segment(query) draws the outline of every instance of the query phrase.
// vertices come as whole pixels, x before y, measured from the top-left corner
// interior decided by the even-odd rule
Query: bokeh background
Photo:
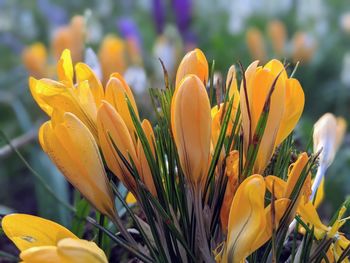
[[[295,134],[296,141],[301,148],[305,148],[310,142],[314,122],[324,113],[331,112],[349,120],[350,68],[350,2],[346,0],[267,0],[253,1],[217,0],[141,0],[137,1],[105,0],[0,0],[0,128],[25,157],[31,167],[39,173],[44,182],[65,200],[71,199],[69,187],[65,180],[41,150],[37,140],[37,129],[46,118],[32,98],[28,86],[28,76],[45,77],[54,77],[57,57],[64,47],[72,48],[74,61],[85,61],[98,70],[102,78],[111,68],[122,73],[132,87],[142,108],[141,115],[150,115],[150,110],[147,87],[162,87],[163,78],[162,68],[158,58],[162,60],[173,80],[177,64],[185,52],[195,47],[202,48],[211,65],[214,58],[217,80],[226,75],[229,66],[240,61],[245,66],[257,58],[263,62],[273,58],[286,60],[293,68],[298,60],[299,66],[295,76],[300,80],[306,95],[305,111]],[[16,211],[40,215],[68,225],[69,213],[50,196],[24,163],[6,144],[5,140],[0,141],[0,214]],[[347,135],[344,142],[326,176],[326,197],[321,209],[323,218],[329,218],[350,192],[350,141]],[[99,57],[101,65],[96,62]]]

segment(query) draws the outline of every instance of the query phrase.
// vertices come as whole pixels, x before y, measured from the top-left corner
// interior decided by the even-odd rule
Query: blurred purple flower
[[[117,20],[117,27],[123,39],[124,38],[125,39],[134,41],[137,45],[138,49],[141,51],[142,44],[141,35],[138,27],[133,19],[126,17],[125,17]]]
[[[164,28],[165,24],[165,8],[163,0],[153,0],[153,15],[157,32],[159,35],[163,33]]]
[[[192,16],[192,0],[172,0],[172,4],[174,9],[176,20],[177,26],[182,36],[184,36],[188,30],[189,28]]]

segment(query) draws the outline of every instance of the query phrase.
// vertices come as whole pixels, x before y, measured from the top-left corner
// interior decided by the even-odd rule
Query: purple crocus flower
[[[164,1],[162,0],[153,0],[153,15],[155,23],[156,28],[158,35],[162,34],[164,29],[165,23],[165,10]]]
[[[132,18],[124,17],[117,20],[117,26],[122,38],[132,40],[137,44],[138,50],[142,51],[141,50],[142,44],[141,35],[138,27]]]
[[[187,30],[188,31],[190,24],[192,16],[192,1],[190,0],[172,0],[172,3],[175,14],[177,26],[182,36],[186,35]]]

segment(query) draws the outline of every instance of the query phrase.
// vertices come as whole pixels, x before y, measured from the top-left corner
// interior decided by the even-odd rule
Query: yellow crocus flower
[[[67,112],[63,114],[57,113],[52,115],[52,120],[47,122],[42,125],[39,131],[39,140],[43,149],[63,174],[82,194],[96,209],[107,216],[112,219],[115,217],[115,210],[114,201],[97,144],[92,134],[86,126],[72,113]]]
[[[271,237],[273,229],[271,214],[271,205],[264,207],[265,199],[266,184],[263,177],[260,175],[256,174],[249,177],[242,182],[234,195],[230,210],[228,222],[228,229],[227,240],[221,252],[216,258],[217,262],[225,263],[230,262],[244,262],[244,259],[268,241]],[[279,222],[290,202],[287,198],[283,198],[275,201],[275,218],[274,227],[277,229]]]
[[[271,193],[272,191],[272,187],[274,184],[274,194],[276,198],[276,199],[283,198],[291,198],[291,194],[296,185],[301,174],[309,160],[307,153],[303,153],[298,156],[298,157],[297,161],[290,166],[290,170],[288,174],[288,178],[286,182],[282,179],[278,177],[272,175],[265,177],[265,180],[268,188]]]
[[[261,141],[254,167],[254,172],[258,173],[262,173],[268,164],[275,149],[290,133],[294,128],[300,118],[304,105],[304,94],[299,82],[295,79],[288,77],[283,65],[279,60],[272,60],[263,67],[259,66],[257,61],[252,63],[247,69],[245,73],[246,83],[246,90],[244,87],[244,81],[242,81],[240,92],[240,97],[242,116],[242,123],[244,139],[244,150],[247,151],[249,144],[255,143],[254,133],[264,108],[265,103],[269,95],[274,82],[276,81],[271,97],[269,111],[266,126]]]
[[[140,177],[152,194],[156,196],[156,190],[153,182],[153,178],[140,140],[139,139],[135,145],[132,139],[131,134],[128,129],[125,122],[119,113],[115,109],[113,106],[106,101],[103,101],[98,111],[97,119],[97,123],[100,145],[108,167],[129,190],[137,197],[135,178],[133,176],[124,164],[115,147],[119,150],[122,155],[130,162],[130,157],[135,165]],[[144,120],[141,125],[147,138],[153,154],[155,154],[155,151],[153,147],[154,143],[154,136],[152,127],[148,120]]]
[[[181,61],[176,74],[175,87],[174,93],[172,99],[172,104],[174,104],[174,100],[181,84],[184,78],[189,75],[192,74],[197,76],[201,82],[205,85],[208,80],[209,74],[208,63],[206,58],[204,54],[200,49],[196,48],[185,55]],[[174,117],[173,115],[174,111],[171,111],[171,126],[174,127]],[[175,131],[173,128],[172,130],[173,134]]]
[[[78,63],[75,68],[77,83],[75,86],[73,82],[74,74],[73,65],[69,50],[64,50],[57,66],[59,81],[56,81],[44,78],[39,80],[31,77],[29,80],[29,86],[33,97],[41,108],[50,116],[51,116],[54,110],[57,109],[63,112],[70,112],[77,116],[91,131],[95,138],[97,138],[96,120],[97,110],[99,104],[104,96],[103,88],[100,82],[92,70],[86,65],[82,63]]]
[[[129,100],[138,119],[139,115],[137,106],[132,92],[130,88],[122,76],[118,73],[113,73],[110,78],[106,86],[105,99],[107,101],[113,106],[123,119],[129,131],[132,136],[133,141],[136,145],[136,136],[135,138],[136,131],[132,119],[127,103],[126,99]]]
[[[19,250],[21,251],[20,256],[21,262],[28,263],[35,263],[39,262],[46,263],[68,263],[81,262],[81,261],[89,263],[107,263],[108,261],[103,251],[93,242],[82,240],[75,236],[74,234],[64,227],[52,221],[26,214],[10,214],[3,218],[1,223],[4,231],[8,238],[12,240]]]
[[[193,186],[198,187],[206,175],[209,162],[211,134],[211,116],[209,99],[205,88],[201,79],[192,74],[184,78],[178,88],[178,91],[174,95],[171,106],[172,124],[172,130],[174,137],[180,160],[180,164],[187,179]]]
[[[201,50],[196,48],[185,55],[179,65],[176,75],[176,80],[175,87],[176,89],[180,86],[181,82],[187,75],[192,74],[196,75],[201,81],[201,82],[205,84],[208,80],[209,71],[208,67],[208,63],[206,58],[204,54]]]
[[[82,61],[84,48],[85,30],[85,22],[83,16],[74,16],[71,21],[70,24],[59,28],[54,33],[52,41],[52,51],[55,61],[59,59],[64,49],[69,49],[72,53],[72,57],[74,62]],[[49,55],[45,46],[41,43],[35,43],[23,49],[22,56],[22,60],[25,67],[28,71],[30,75],[39,78],[49,77],[54,75],[54,72],[50,63]]]
[[[70,24],[59,28],[53,35],[52,44],[51,42],[53,54],[56,59],[59,59],[61,54],[65,49],[69,49],[72,53],[73,62],[76,63],[82,60],[83,56],[84,49],[85,35],[85,22],[84,17],[80,16],[74,16],[71,20]]]
[[[263,36],[260,30],[256,28],[252,27],[247,30],[246,35],[246,41],[250,54],[253,59],[256,59],[262,61],[266,61],[266,56],[267,58],[265,44]]]
[[[233,98],[234,99],[233,106],[236,110],[237,109],[239,104],[240,98],[237,81],[236,74],[236,69],[234,65],[232,65],[229,69],[226,79],[226,90],[230,89],[229,90],[229,99]]]
[[[238,188],[232,202],[228,222],[228,227],[227,242],[223,249],[221,259],[219,262],[226,263],[230,262],[239,263],[241,262],[252,252],[251,247],[257,235],[266,225],[266,219],[264,213],[264,197],[266,188],[264,178],[260,175],[252,175],[243,181]]]
[[[35,77],[43,77],[47,75],[47,51],[44,45],[43,44],[38,42],[33,44],[28,47],[25,48],[22,53],[22,61],[26,69],[28,70],[29,74]]]
[[[235,121],[238,108],[240,100],[240,96],[237,85],[236,72],[235,67],[233,64],[229,69],[226,80],[226,89],[229,89],[229,100],[233,98],[232,110],[226,133],[227,136],[230,136],[232,131],[233,126],[233,122]],[[212,125],[212,140],[213,148],[215,148],[220,132],[221,128],[221,124],[224,117],[223,115],[226,113],[228,103],[226,103],[226,108],[224,102],[219,105],[214,106],[211,110],[211,114],[213,122]]]
[[[345,237],[343,233],[339,232],[339,230],[345,223],[349,218],[342,218],[347,208],[342,207],[339,212],[337,220],[331,226],[327,226],[323,224],[318,214],[315,205],[309,202],[301,208],[299,212],[304,222],[314,227],[314,233],[315,237],[319,240],[323,239],[326,236],[335,240],[331,247],[329,249],[327,255],[328,257],[335,258],[335,262],[337,262],[339,257],[346,248],[350,245],[350,241]],[[343,262],[349,262],[348,258]]]
[[[138,170],[140,165],[132,138],[123,119],[113,106],[106,101],[103,101],[98,111],[97,118],[97,123],[100,145],[108,167],[124,184],[128,189],[134,193],[136,189],[136,183],[133,177],[124,164],[115,148],[115,145],[127,160],[130,160],[129,157],[133,160]]]
[[[283,22],[282,22],[278,20],[273,20],[268,23],[267,28],[267,32],[271,40],[273,49],[276,55],[281,56],[285,53],[284,52],[286,44],[287,35],[286,28]]]
[[[98,53],[103,75],[103,83],[107,83],[108,80],[111,74],[115,72],[119,72],[123,74],[126,68],[125,54],[126,52],[126,46],[123,40],[117,37],[112,35],[107,35],[103,40]]]

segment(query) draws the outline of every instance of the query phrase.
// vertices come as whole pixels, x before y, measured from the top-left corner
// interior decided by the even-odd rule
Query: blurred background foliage
[[[86,27],[85,47],[90,47],[98,53],[104,38],[108,33],[117,36],[129,46],[129,59],[124,62],[123,72],[136,92],[137,100],[144,106],[140,114],[147,115],[150,109],[146,88],[162,86],[162,68],[157,58],[162,58],[172,80],[174,76],[174,69],[185,51],[197,46],[203,50],[210,62],[215,58],[215,69],[220,81],[220,75],[225,76],[229,66],[240,61],[246,68],[253,59],[267,60],[275,57],[289,62],[292,70],[297,60],[301,62],[295,76],[300,80],[306,95],[306,106],[295,137],[304,149],[310,141],[313,124],[324,112],[332,112],[349,120],[350,60],[350,2],[345,0],[277,0],[245,1],[219,0],[214,2],[209,0],[141,0],[137,1],[93,0],[0,0],[0,128],[14,143],[19,145],[20,150],[33,168],[38,171],[46,183],[64,200],[72,199],[67,183],[41,150],[37,140],[37,128],[47,118],[39,109],[30,95],[27,83],[29,74],[27,68],[23,64],[24,59],[23,53],[29,45],[40,41],[50,52],[53,48],[55,36],[61,27],[69,24],[72,17],[76,15],[84,16]],[[17,211],[36,214],[56,220],[66,225],[69,221],[68,214],[45,190],[16,155],[7,147],[5,141],[1,141],[0,156],[0,212]],[[323,215],[328,219],[350,192],[350,155],[349,138],[347,137],[326,177],[326,198],[322,207]],[[48,67],[55,64],[55,56],[49,56]]]

